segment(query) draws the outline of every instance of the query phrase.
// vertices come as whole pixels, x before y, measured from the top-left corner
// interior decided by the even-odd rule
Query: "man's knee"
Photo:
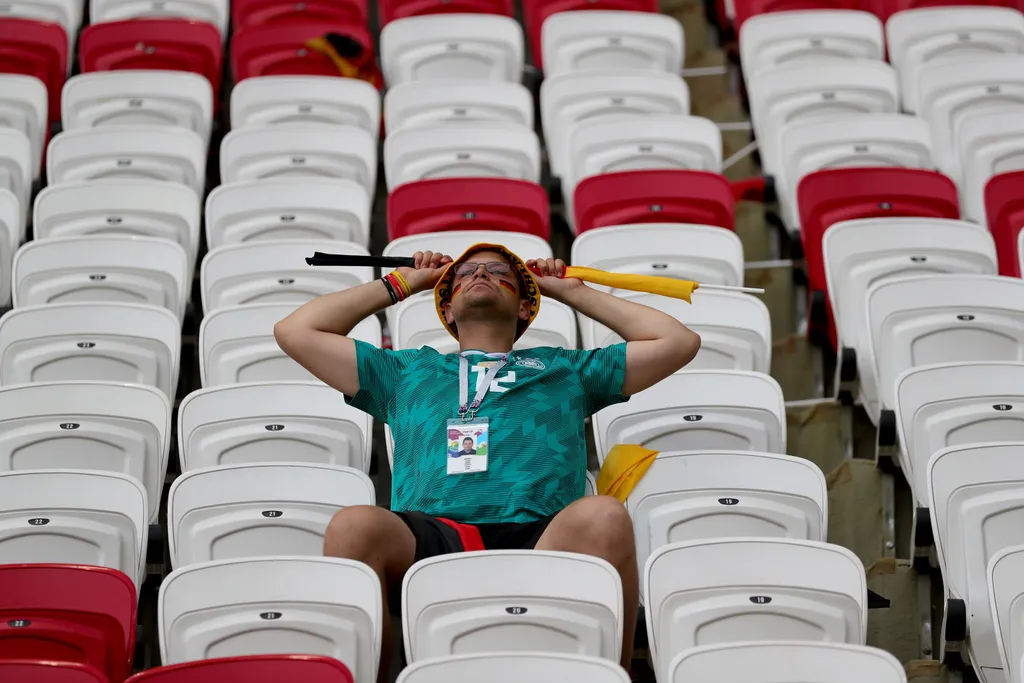
[[[612,496],[589,496],[581,499],[565,510],[572,513],[573,518],[569,527],[574,538],[570,539],[585,552],[599,556],[617,565],[622,562],[631,561],[635,554],[635,546],[632,522],[624,505]]]
[[[390,511],[370,505],[359,505],[341,509],[333,516],[326,530],[324,542],[324,554],[328,556],[340,557],[359,560],[373,565],[373,559],[386,555],[391,548],[402,541],[400,534],[405,528],[404,523]]]

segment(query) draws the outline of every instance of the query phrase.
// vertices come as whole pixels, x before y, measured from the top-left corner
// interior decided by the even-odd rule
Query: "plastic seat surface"
[[[131,671],[131,662],[134,651],[137,599],[133,580],[117,570],[100,567],[53,564],[0,564],[0,660],[28,659],[75,662],[88,665],[104,673],[109,681],[122,681]],[[95,678],[62,679],[27,678],[23,683],[94,683]],[[11,681],[4,669],[0,667],[0,680]]]
[[[381,27],[394,20],[414,16],[455,13],[462,14],[472,14],[476,13],[501,15],[510,17],[514,16],[515,10],[513,0],[378,0],[377,5],[379,22]]]
[[[10,73],[34,76],[46,85],[48,93],[48,121],[60,121],[61,92],[66,78],[69,55],[67,34],[59,25],[30,19],[4,18],[0,20],[0,73]]]
[[[855,0],[734,0],[735,6],[735,15],[733,19],[733,25],[738,32],[748,19],[755,16],[777,12],[784,12],[810,10],[861,10],[861,4]]]
[[[684,34],[682,26],[674,17],[650,12],[590,10],[584,14],[579,11],[560,12],[549,16],[542,27],[542,44],[546,74],[551,75],[567,71],[608,68],[631,68],[679,73],[684,61]]]
[[[368,82],[351,78],[328,78],[317,76],[270,75],[247,78],[232,88],[230,102],[231,128],[294,123],[353,125],[364,129],[375,137],[380,132],[381,100],[379,91]]]
[[[305,41],[331,32],[346,35],[361,45],[363,50],[373,50],[373,41],[363,23],[352,23],[341,25],[333,22],[297,23],[286,22],[270,25],[251,26],[237,31],[232,38],[231,53],[231,70],[236,83],[255,76],[291,75],[298,76],[329,76],[342,77],[337,67],[329,58],[305,47]]]
[[[105,674],[91,665],[78,663],[37,660],[6,660],[0,659],[0,678],[7,683],[109,683]]]
[[[1019,235],[1024,227],[1024,170],[995,175],[985,185],[984,198],[988,225],[995,239],[999,262],[999,271],[1001,275],[1020,277],[1024,276],[1024,268],[1020,264],[1021,256],[1024,252],[1018,246]]]
[[[248,683],[279,683],[283,681],[293,681],[305,683],[354,683],[351,671],[336,658],[304,655],[250,655],[246,656],[216,658],[153,668],[130,677],[126,683],[228,683],[232,681],[244,681]]]
[[[658,13],[659,7],[657,2],[650,0],[523,0],[523,20],[531,50],[533,66],[543,71],[543,43],[542,32],[543,26],[548,17],[554,14],[571,11],[601,10],[645,12]]]
[[[235,31],[244,28],[260,26],[279,26],[283,23],[320,23],[338,25],[355,25],[366,24],[368,17],[367,0],[344,0],[340,1],[320,0],[307,0],[301,3],[297,3],[286,0],[232,0],[231,5],[232,26]]]
[[[627,672],[616,663],[601,658],[539,651],[533,652],[465,654],[427,659],[411,664],[400,673],[396,683],[449,683],[453,681],[487,681],[491,683],[517,683],[523,680],[528,680],[534,683],[626,683],[630,680]]]

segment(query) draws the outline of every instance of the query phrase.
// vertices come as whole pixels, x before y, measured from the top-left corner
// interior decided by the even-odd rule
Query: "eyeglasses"
[[[482,264],[489,273],[495,275],[508,275],[511,271],[511,267],[508,263],[497,261],[481,263],[466,262],[456,265],[455,274],[460,277],[463,277],[474,274]]]

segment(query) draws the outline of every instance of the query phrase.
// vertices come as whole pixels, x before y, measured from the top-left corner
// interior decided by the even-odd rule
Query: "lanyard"
[[[479,387],[471,404],[469,402],[469,365],[468,360],[460,354],[459,359],[459,417],[465,422],[474,418],[478,409],[492,382],[499,372],[508,363],[508,354],[495,360],[493,365],[488,369]]]

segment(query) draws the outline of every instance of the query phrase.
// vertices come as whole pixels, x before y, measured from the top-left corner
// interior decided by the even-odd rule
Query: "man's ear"
[[[453,325],[455,322],[454,317],[452,313],[452,307],[451,302],[444,303],[444,313],[445,319],[449,325]]]
[[[530,316],[530,301],[527,299],[520,299],[520,306],[518,314],[518,318],[521,320],[528,320]]]

